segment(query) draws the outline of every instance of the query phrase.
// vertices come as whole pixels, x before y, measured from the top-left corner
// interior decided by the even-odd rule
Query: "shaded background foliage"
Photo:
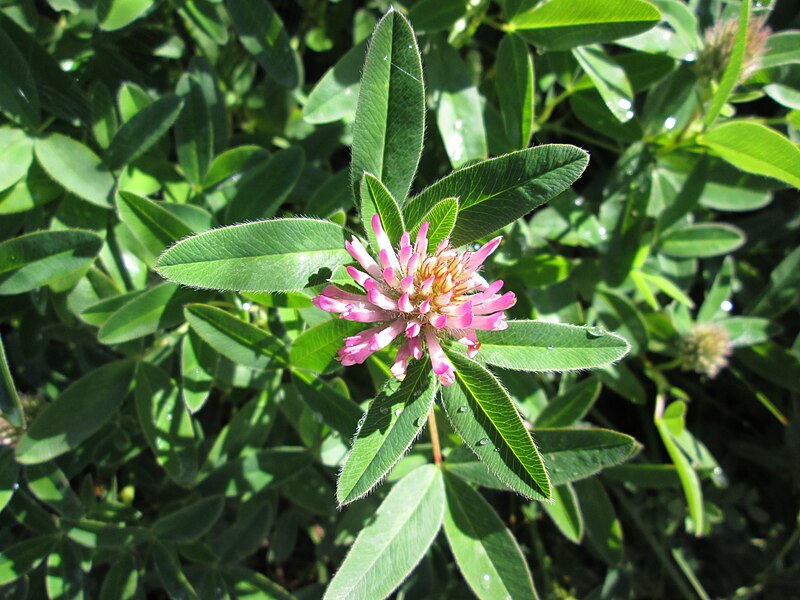
[[[403,475],[431,460],[427,432],[373,495],[336,512],[335,476],[358,418],[385,379],[387,356],[343,371],[331,358],[348,329],[311,306],[312,289],[286,293],[219,293],[178,287],[153,273],[154,260],[174,241],[213,227],[275,216],[310,215],[359,229],[349,170],[358,85],[368,38],[388,3],[300,1],[0,0],[0,330],[5,351],[0,392],[0,586],[7,597],[321,597],[353,541]],[[500,373],[524,419],[533,425],[557,492],[552,506],[500,491],[442,418],[447,498],[470,497],[484,527],[472,539],[503,537],[506,549],[518,543],[543,597],[791,597],[798,585],[798,400],[800,373],[797,186],[800,182],[800,39],[797,3],[681,2],[677,0],[568,2],[422,0],[392,4],[410,18],[422,51],[428,108],[424,155],[411,193],[472,162],[544,143],[576,144],[591,152],[591,165],[572,190],[503,229],[505,241],[488,272],[518,294],[512,317],[585,324],[620,332],[634,347],[626,361],[591,373]],[[460,573],[451,553],[469,515],[449,505],[443,531],[397,593],[404,597],[492,596],[478,572]],[[583,431],[589,425],[624,432],[644,445],[632,460],[571,484],[570,468],[587,470],[587,456],[571,457],[563,429]],[[522,568],[501,589],[526,592]],[[632,454],[634,441],[602,466],[622,462]],[[328,338],[302,335],[327,321]]]

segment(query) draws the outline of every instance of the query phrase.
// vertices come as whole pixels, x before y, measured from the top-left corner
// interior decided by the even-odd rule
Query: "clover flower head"
[[[502,237],[496,237],[474,252],[457,252],[445,238],[430,254],[427,236],[429,223],[423,222],[412,245],[410,232],[403,232],[396,252],[383,228],[378,215],[374,215],[371,224],[376,237],[379,251],[378,260],[374,259],[355,236],[344,245],[363,270],[347,266],[348,275],[363,289],[365,293],[352,293],[331,285],[327,286],[313,300],[314,305],[325,311],[339,314],[341,318],[375,325],[344,340],[345,346],[338,350],[338,359],[346,366],[363,363],[371,354],[386,347],[399,337],[402,341],[390,372],[398,379],[404,379],[409,360],[421,358],[427,346],[434,371],[443,385],[452,385],[455,380],[455,369],[442,348],[439,339],[448,338],[466,345],[468,357],[474,357],[480,347],[475,330],[501,330],[506,328],[504,311],[516,303],[514,292],[499,293],[503,283],[500,279],[490,284],[478,272],[483,263],[499,245]]]
[[[733,353],[728,332],[720,325],[713,323],[700,323],[693,326],[690,331],[681,337],[678,346],[683,370],[692,371],[713,379],[728,365],[728,358]]]

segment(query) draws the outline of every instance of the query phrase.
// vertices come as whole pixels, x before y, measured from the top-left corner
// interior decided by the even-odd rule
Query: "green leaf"
[[[84,145],[79,142],[61,134],[56,133],[44,138],[37,139],[35,143],[35,152],[37,160],[51,178],[72,193],[93,204],[107,208],[111,207],[111,195],[115,182],[113,177],[104,166],[98,156]]]
[[[490,504],[478,493],[460,479],[445,471],[444,476],[447,503],[444,518],[444,529],[448,542],[461,572],[474,594],[480,599],[537,598],[531,575],[524,556],[516,541]]]
[[[442,524],[445,507],[445,494],[441,471],[433,465],[424,465],[410,473],[396,484],[377,510],[372,521],[361,530],[349,553],[329,585],[323,597],[327,600],[353,600],[365,598],[384,598],[397,588],[422,558],[435,538]]]
[[[445,147],[446,152],[453,168],[458,168],[476,160],[485,158],[488,153],[482,106],[478,90],[472,82],[471,74],[459,56],[457,51],[448,43],[435,37],[426,58],[427,72],[433,104],[436,111],[437,126]]]
[[[770,273],[769,282],[766,287],[747,311],[749,315],[766,317],[774,319],[792,308],[800,299],[800,247],[796,247]],[[727,299],[730,292],[730,284],[727,289],[728,294],[723,299]]]
[[[111,169],[119,169],[129,164],[146,151],[162,137],[177,119],[183,106],[183,99],[173,94],[167,94],[139,111],[119,128],[105,153],[106,162]]]
[[[217,353],[193,331],[189,331],[183,338],[181,349],[181,386],[184,403],[189,411],[193,414],[197,412],[203,407],[209,396],[219,358]]]
[[[339,433],[343,439],[351,439],[356,431],[360,420],[363,414],[361,409],[347,397],[343,395],[332,385],[326,381],[316,376],[306,372],[293,370],[293,377],[295,388],[302,399],[312,412],[315,419],[324,423]]]
[[[151,545],[151,552],[156,573],[168,597],[192,600],[200,600],[198,595],[182,570],[181,564],[177,555],[177,551],[173,545],[168,546],[155,539]]]
[[[193,233],[190,227],[171,213],[163,208],[159,203],[126,191],[120,191],[117,200],[117,207],[120,219],[131,231],[134,236],[142,245],[148,254],[146,260],[151,266],[164,248],[177,241]]]
[[[76,229],[65,229],[30,233],[0,243],[0,295],[17,294],[29,291],[44,285],[56,282],[88,268],[102,248],[103,239],[94,232]]]
[[[174,282],[197,287],[226,290],[266,292],[298,290],[321,282],[331,275],[333,268],[353,260],[344,248],[346,236],[342,227],[331,222],[304,218],[292,218],[242,224],[209,231],[181,241],[170,248],[157,260],[156,269],[159,274]]]
[[[41,536],[18,542],[0,551],[0,585],[5,585],[13,582],[27,573],[35,569],[54,548],[58,538],[51,536]]]
[[[15,44],[2,28],[0,28],[0,53],[4,62],[3,75],[0,79],[0,109],[12,119],[18,122],[27,129],[35,129],[40,121],[40,106],[38,92],[31,75],[30,69],[25,59]]]
[[[552,484],[558,485],[587,478],[608,467],[622,463],[633,457],[641,448],[637,441],[630,436],[614,431],[603,429],[560,428],[554,429],[537,428],[533,432],[548,468]]]
[[[303,171],[305,164],[305,154],[300,146],[292,146],[276,153],[248,171],[237,185],[236,193],[229,203],[225,216],[228,223],[252,219],[267,218],[274,215],[296,185]]]
[[[725,123],[710,130],[697,138],[697,142],[709,148],[721,158],[743,171],[775,178],[800,189],[800,150],[793,142],[776,131],[759,123],[737,120]]]
[[[139,295],[123,305],[106,319],[98,333],[98,340],[105,344],[118,344],[149,335],[177,325],[183,321],[183,304],[204,299],[209,295],[164,282]]]
[[[19,466],[14,459],[14,450],[9,446],[3,446],[0,450],[0,511],[1,513],[11,500],[19,486],[18,478],[19,474]]]
[[[580,506],[574,490],[569,483],[553,487],[553,502],[540,504],[564,536],[575,544],[580,544],[582,540],[584,531],[584,524]]]
[[[125,552],[116,557],[105,578],[99,596],[100,600],[134,600],[138,584],[138,570],[135,559],[131,553]]]
[[[69,480],[62,470],[53,462],[28,466],[25,470],[25,476],[28,482],[28,487],[37,499],[51,507],[59,514],[69,518],[77,519],[83,516],[84,510],[80,499],[70,486]]]
[[[181,543],[189,543],[197,540],[210,530],[221,515],[224,505],[224,496],[210,496],[201,499],[159,518],[152,526],[153,533],[160,539]]]
[[[45,573],[45,586],[48,598],[68,599],[72,598],[82,599],[87,591],[86,581],[78,551],[75,545],[66,540],[62,539],[48,556]]]
[[[703,303],[698,311],[696,318],[698,322],[705,322],[713,320],[717,317],[723,315],[728,311],[723,311],[721,307],[723,302],[727,301],[731,297],[733,283],[734,271],[734,263],[732,257],[726,257],[723,261],[710,289],[705,294]],[[800,249],[792,253],[796,256],[795,260],[800,259]]]
[[[642,0],[584,0],[578,4],[571,0],[552,0],[517,15],[510,21],[510,26],[521,34],[528,41],[538,47],[550,50],[563,50],[590,44],[607,42],[635,35],[651,29],[661,20],[661,15],[655,7]]]
[[[383,227],[393,246],[397,246],[404,231],[403,219],[398,203],[381,181],[369,173],[365,173],[360,185],[360,213],[362,224],[367,234],[371,246],[375,252],[379,252],[377,241],[372,225],[372,216],[378,214]]]
[[[360,87],[360,76],[367,46],[366,40],[355,45],[349,50],[327,71],[310,92],[303,110],[304,119],[313,124],[320,124],[333,122],[344,119],[349,121],[355,115]]]
[[[14,185],[27,174],[33,158],[33,140],[25,135],[22,130],[9,128],[0,128],[0,190],[5,190]]]
[[[550,481],[541,456],[510,397],[495,376],[479,364],[463,356],[448,353],[456,368],[456,384],[442,388],[443,405],[454,428],[471,450],[478,456],[489,471],[514,490],[526,497],[549,500],[551,492]]]
[[[735,316],[718,321],[717,324],[727,331],[730,339],[730,344],[732,348],[736,348],[755,345],[765,342],[770,338],[780,333],[783,330],[779,324],[769,319],[756,317]]]
[[[758,345],[737,350],[737,357],[746,368],[770,381],[795,393],[800,393],[800,358],[776,343],[766,342]]]
[[[633,105],[633,89],[624,70],[599,46],[575,48],[572,53],[584,71],[589,77],[610,111],[619,122],[624,123],[634,118]]]
[[[136,409],[140,425],[150,447],[157,461],[164,469],[169,477],[182,486],[190,486],[196,478],[198,455],[193,424],[181,398],[180,390],[163,369],[142,361],[137,367],[135,393]]]
[[[227,0],[226,5],[239,37],[239,41],[254,57],[260,66],[264,68],[268,75],[282,86],[291,89],[298,87],[302,80],[301,64],[291,45],[289,36],[281,19],[267,0],[256,2],[249,0]]]
[[[106,31],[115,31],[123,28],[144,15],[154,4],[154,0],[102,0],[98,6],[98,17],[100,20],[100,29]]]
[[[499,46],[496,61],[496,76],[495,83],[506,136],[515,149],[523,149],[527,147],[531,137],[534,107],[533,92],[534,71],[533,64],[527,45],[520,37],[511,34],[504,36]]]
[[[351,178],[353,189],[356,194],[364,173],[370,173],[383,182],[393,197],[402,203],[407,195],[421,155],[424,131],[425,96],[421,62],[415,36],[408,22],[402,14],[391,9],[376,26],[364,64],[353,132]]]
[[[619,564],[623,555],[623,536],[621,524],[615,513],[614,508],[602,484],[595,478],[583,480],[574,484],[574,489],[578,497],[587,541],[606,563],[613,566]]]
[[[705,115],[704,123],[706,128],[711,126],[719,115],[740,78],[747,48],[750,13],[750,0],[742,0],[740,4],[739,16],[736,25],[736,35],[730,48],[726,53],[727,64]]]
[[[26,424],[26,420],[23,407],[10,371],[5,352],[1,336],[0,338],[0,415],[15,427],[24,428]]]
[[[429,222],[429,228],[427,236],[429,248],[435,248],[442,241],[451,235],[457,221],[459,206],[457,198],[445,198],[433,206],[421,219],[421,220],[411,232],[411,239],[414,240],[423,222]]]
[[[742,246],[746,241],[744,232],[738,228],[728,224],[720,223],[703,223],[671,230],[660,239],[659,251],[670,256],[681,258],[704,258],[729,254]]]
[[[119,123],[112,95],[106,86],[101,82],[96,82],[93,86],[91,92],[91,113],[90,120],[91,130],[95,140],[101,148],[107,148],[111,140],[119,127]]]
[[[459,203],[459,216],[451,237],[454,246],[461,246],[493,233],[564,191],[580,176],[588,163],[588,155],[582,150],[573,146],[551,144],[514,152],[460,169],[441,179],[410,200],[404,210],[406,226],[410,230],[420,224],[427,213],[444,198],[457,198]]]
[[[185,177],[191,183],[199,186],[203,182],[212,159],[214,143],[213,134],[213,125],[210,111],[204,91],[198,80],[190,74],[184,74],[179,81],[176,92],[183,98],[184,106],[175,124],[175,139],[177,156]]]
[[[205,494],[223,494],[228,497],[238,497],[243,500],[266,489],[278,486],[290,478],[300,475],[311,462],[310,454],[299,448],[271,448],[250,453],[231,459],[210,473],[199,485],[199,489]]]
[[[704,507],[702,490],[699,478],[688,458],[679,447],[676,440],[671,431],[681,429],[685,426],[684,419],[686,404],[681,401],[676,401],[669,406],[662,416],[654,417],[655,426],[670,457],[677,470],[689,509],[694,534],[699,537],[704,534],[705,522]]]
[[[372,401],[366,414],[360,423],[348,456],[337,481],[337,499],[341,505],[350,503],[366,495],[383,479],[406,452],[425,424],[433,404],[436,387],[436,381],[428,361],[415,361],[402,382],[392,379],[376,398]]]
[[[562,394],[551,400],[538,415],[535,421],[535,427],[566,427],[572,425],[587,414],[599,396],[601,388],[600,381],[595,378],[589,378],[569,388]]]
[[[759,62],[759,66],[764,69],[787,64],[791,64],[800,62],[800,32],[793,30],[787,31],[780,31],[769,36],[764,53],[761,57]]]
[[[107,364],[91,372],[74,382],[58,396],[30,426],[18,445],[16,451],[17,461],[23,464],[38,464],[55,458],[75,448],[105,425],[117,412],[128,393],[133,373],[133,361],[122,360]]]
[[[509,369],[525,371],[561,371],[594,368],[610,364],[624,357],[630,349],[630,344],[621,337],[596,327],[584,327],[540,321],[519,321],[508,321],[508,328],[501,331],[485,331],[478,334],[481,347],[477,357],[481,362]]]
[[[216,307],[200,304],[192,304],[185,307],[184,314],[189,324],[198,335],[215,350],[227,358],[239,364],[255,369],[280,368],[288,365],[288,359],[283,342],[268,332],[244,321]]]
[[[327,320],[304,331],[292,342],[289,359],[292,366],[299,369],[306,369],[318,373],[326,373],[338,369],[340,365],[336,358],[338,349],[344,345],[343,339],[364,329],[364,324],[342,319],[335,318]]]
[[[419,34],[427,34],[447,30],[461,18],[466,16],[471,7],[462,0],[420,0],[410,7],[408,15],[415,31]]]

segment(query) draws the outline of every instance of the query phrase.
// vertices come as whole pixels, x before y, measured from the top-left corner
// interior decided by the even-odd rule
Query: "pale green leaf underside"
[[[728,254],[742,246],[745,242],[745,234],[738,228],[731,225],[720,223],[705,223],[672,230],[660,240],[660,251],[670,256],[682,258],[704,258]]]
[[[359,600],[367,598],[377,600],[387,597],[406,577],[422,558],[441,527],[445,506],[445,492],[441,471],[433,465],[424,465],[410,473],[396,484],[376,512],[374,518],[360,532],[349,553],[325,592],[324,600]]]
[[[507,392],[493,374],[477,363],[461,355],[450,353],[449,356],[456,368],[456,384],[442,388],[443,403],[449,419],[467,446],[479,457],[486,468],[507,485],[527,498],[550,499],[550,481],[540,454]]]
[[[351,258],[344,248],[346,236],[343,227],[331,222],[305,218],[288,218],[249,223],[216,229],[182,240],[167,250],[156,263],[156,270],[164,277],[174,282],[195,287],[224,290],[267,292],[298,290],[313,284],[320,283],[329,277],[336,266],[350,262]]]
[[[434,183],[408,202],[404,210],[406,226],[411,229],[419,225],[425,215],[442,199],[454,197],[459,201],[458,220],[451,235],[454,247],[466,244],[499,230],[565,190],[580,176],[588,163],[588,154],[575,146],[551,144],[510,153],[460,169]]]
[[[337,498],[340,504],[347,504],[365,495],[384,478],[408,449],[423,427],[433,403],[436,387],[435,378],[427,360],[413,362],[403,382],[392,379],[381,393],[373,400],[357,432],[350,452],[338,480],[337,487]]]
[[[518,320],[509,321],[507,330],[477,332],[481,347],[476,359],[481,362],[513,370],[530,371],[563,371],[594,368],[610,364],[624,357],[630,349],[628,342],[621,337],[598,328],[577,326],[539,321]]]

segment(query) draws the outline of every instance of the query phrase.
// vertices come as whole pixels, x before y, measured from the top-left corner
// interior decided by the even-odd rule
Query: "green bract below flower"
[[[372,217],[372,226],[380,249],[377,262],[356,237],[345,244],[347,250],[362,267],[363,271],[352,266],[346,267],[349,274],[366,292],[362,294],[351,293],[334,286],[327,286],[312,302],[322,310],[340,314],[342,319],[377,324],[347,339],[337,355],[344,366],[362,363],[373,353],[386,347],[398,337],[405,336],[391,370],[395,378],[404,379],[409,359],[419,360],[423,355],[423,347],[427,346],[434,371],[443,385],[449,386],[455,382],[455,368],[442,349],[439,339],[443,337],[453,339],[467,346],[467,354],[473,358],[480,348],[475,330],[501,330],[507,327],[503,311],[517,303],[513,292],[499,293],[503,283],[500,279],[490,284],[478,272],[483,263],[500,243],[502,237],[496,237],[476,251],[460,253],[451,247],[448,239],[443,240],[430,255],[427,236],[429,222],[423,222],[412,246],[410,232],[402,233],[397,253],[393,247],[377,214]]]

